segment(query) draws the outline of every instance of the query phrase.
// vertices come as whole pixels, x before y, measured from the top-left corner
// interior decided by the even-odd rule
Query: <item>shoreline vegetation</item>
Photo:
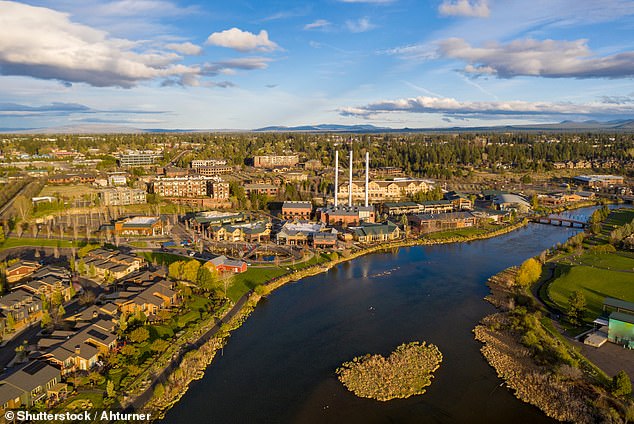
[[[247,300],[239,312],[230,320],[222,325],[220,331],[198,349],[191,351],[184,355],[181,365],[167,377],[166,384],[158,383],[154,388],[153,396],[139,411],[145,413],[151,413],[153,420],[162,419],[168,410],[178,402],[186,392],[193,381],[201,379],[218,351],[227,343],[231,331],[239,328],[255,308],[260,299],[288,283],[296,281],[325,272],[338,265],[368,254],[383,252],[406,247],[446,244],[458,242],[468,242],[486,239],[503,235],[521,228],[528,224],[528,218],[495,230],[467,236],[459,234],[442,238],[428,239],[424,238],[406,239],[371,246],[352,252],[346,257],[340,256],[325,263],[314,265],[273,279],[264,284],[257,286],[253,291],[246,294]]]
[[[537,407],[550,417],[561,421],[579,423],[618,423],[631,421],[634,417],[634,408],[630,399],[618,397],[609,392],[611,381],[608,376],[577,352],[557,330],[549,319],[543,316],[526,291],[517,286],[518,267],[511,267],[490,278],[487,283],[492,293],[484,298],[500,311],[484,317],[474,329],[475,339],[483,343],[481,353],[518,399]]]
[[[403,398],[425,394],[425,387],[432,384],[433,373],[439,368],[443,357],[437,346],[423,342],[411,342],[400,345],[387,357],[378,354],[355,357],[351,361],[343,363],[336,371],[339,380],[346,388],[357,396],[382,401],[388,401],[392,399]]]

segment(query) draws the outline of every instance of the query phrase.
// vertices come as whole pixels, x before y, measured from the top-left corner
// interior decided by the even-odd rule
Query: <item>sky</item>
[[[593,120],[634,119],[634,0],[275,0],[189,1],[163,0],[32,0],[20,2],[0,0],[0,128],[37,128],[99,124],[158,129],[251,129],[274,125],[365,124],[396,128],[418,128],[496,125]]]

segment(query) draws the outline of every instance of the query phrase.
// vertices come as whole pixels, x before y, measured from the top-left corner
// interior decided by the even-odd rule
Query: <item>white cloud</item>
[[[553,78],[622,78],[634,76],[634,52],[630,51],[607,56],[600,57],[593,54],[587,45],[587,40],[582,39],[573,41],[545,40],[541,41],[532,39],[516,40],[506,44],[491,42],[479,47],[473,47],[463,39],[457,38],[451,38],[440,42],[439,52],[442,56],[461,60],[467,63],[464,69],[465,73],[476,74],[494,75],[502,78],[509,78],[517,76],[537,76]]]
[[[140,81],[171,77],[182,78],[200,72],[197,68],[175,63],[182,59],[178,54],[158,51],[141,51],[138,44],[129,40],[109,37],[109,33],[70,21],[67,14],[40,7],[34,7],[10,1],[0,1],[0,72],[5,75],[19,75],[45,79],[53,79],[76,83],[85,83],[99,87],[109,86],[132,87]]]
[[[207,40],[207,44],[234,49],[242,52],[257,51],[267,52],[279,49],[279,46],[268,38],[268,34],[266,30],[261,30],[257,35],[247,31],[243,31],[235,27],[228,30],[211,34]]]
[[[535,116],[591,116],[595,117],[602,116],[631,116],[634,111],[634,105],[618,105],[601,103],[597,102],[581,104],[558,102],[498,101],[461,101],[451,98],[423,96],[393,100],[385,100],[357,107],[348,107],[338,110],[342,116],[361,116],[366,117],[386,113],[400,112],[419,113],[437,113],[450,116],[467,117]]]
[[[203,51],[201,47],[190,42],[186,42],[182,43],[172,43],[164,45],[168,49],[173,50],[182,54],[187,55],[199,55]]]
[[[330,26],[332,24],[328,21],[323,19],[319,19],[315,21],[304,26],[304,30],[309,30],[323,28]]]
[[[438,9],[440,14],[444,16],[456,16],[479,17],[488,17],[490,13],[488,0],[443,0]]]
[[[354,21],[348,19],[345,24],[347,29],[351,32],[355,33],[359,33],[368,31],[376,28],[376,25],[372,24],[367,17],[364,17]]]

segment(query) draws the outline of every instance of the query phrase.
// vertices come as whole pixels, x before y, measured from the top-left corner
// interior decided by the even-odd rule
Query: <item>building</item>
[[[594,189],[607,188],[624,184],[624,177],[620,176],[612,175],[581,175],[573,178],[575,182],[582,184],[590,188]]]
[[[203,167],[218,167],[227,165],[227,161],[222,159],[206,159],[202,160],[193,160],[190,165],[192,169],[197,169]]]
[[[219,273],[223,273],[227,272],[234,273],[242,273],[247,271],[247,263],[243,261],[230,259],[223,255],[215,258],[205,263],[204,267],[206,266],[214,270]]]
[[[473,208],[473,203],[467,195],[463,193],[454,191],[450,191],[444,195],[444,199],[451,201],[455,210],[469,210]]]
[[[0,380],[0,404],[3,410],[22,408],[30,408],[34,406],[36,402],[46,399],[60,389],[61,375],[60,370],[50,365],[43,361],[38,360],[29,363],[16,371]]]
[[[318,223],[306,221],[295,220],[293,221],[287,221],[276,235],[277,244],[288,245],[309,245],[312,239],[314,234],[328,231],[325,223]]]
[[[373,180],[368,182],[368,195],[370,203],[376,203],[386,201],[397,201],[408,196],[430,191],[433,186],[429,180],[402,178],[398,178],[393,180]],[[338,199],[349,199],[349,191],[352,190],[352,200],[357,201],[365,199],[366,192],[364,181],[355,181],[342,184],[338,186]]]
[[[471,227],[476,225],[477,219],[471,212],[463,211],[456,212],[452,212],[433,214],[415,214],[408,217],[408,225],[415,231],[423,233],[459,228]]]
[[[127,288],[127,291],[117,293],[117,298],[113,300],[113,303],[118,306],[120,312],[132,314],[142,311],[150,318],[155,315],[161,310],[168,309],[179,304],[179,300],[177,294],[173,289],[172,283],[166,280],[161,279],[160,281],[153,281],[143,282],[140,286]]]
[[[103,249],[97,249],[88,253],[83,259],[85,266],[89,269],[94,269],[95,277],[106,280],[109,275],[113,280],[119,280],[136,271],[143,267],[145,261],[139,257],[122,253],[115,251],[111,251]]]
[[[40,265],[34,262],[26,261],[20,261],[7,267],[6,272],[6,278],[8,283],[14,283],[34,273],[40,266]]]
[[[288,172],[285,172],[281,174],[282,178],[285,183],[292,183],[303,182],[308,181],[308,175],[303,172],[292,171]]]
[[[363,243],[368,243],[380,241],[388,241],[397,239],[401,237],[401,232],[398,226],[390,221],[387,221],[383,223],[364,223],[357,227],[351,227],[349,228],[354,240]]]
[[[213,199],[220,200],[225,200],[229,199],[230,195],[230,187],[228,182],[224,182],[220,180],[216,180],[211,183],[211,191],[209,194]]]
[[[180,177],[160,177],[155,179],[152,184],[152,188],[153,192],[163,197],[200,197],[207,196],[210,192],[210,186],[212,181],[210,177],[200,176],[184,176]]]
[[[304,220],[309,220],[312,214],[312,203],[308,201],[284,201],[282,207],[281,218],[285,220],[291,220],[295,219]]]
[[[610,312],[608,326],[608,340],[615,343],[631,348],[634,347],[634,315],[630,313],[616,311],[611,313]]]
[[[94,183],[97,176],[90,174],[57,174],[48,178],[47,182],[50,184],[81,184]]]
[[[288,167],[292,167],[296,166],[299,162],[299,157],[296,155],[268,155],[264,156],[255,156],[253,159],[253,166],[257,168],[269,168]]]
[[[200,175],[209,176],[216,176],[224,174],[231,174],[234,170],[232,166],[224,165],[216,165],[214,166],[203,166],[195,168]]]
[[[127,183],[127,178],[125,174],[123,173],[115,173],[117,174],[112,174],[108,176],[108,184],[112,186],[125,186]]]
[[[42,302],[40,297],[29,291],[19,288],[8,293],[0,297],[0,311],[5,318],[11,315],[17,327],[23,325],[40,320],[42,313]]]
[[[140,216],[138,217],[128,218],[115,222],[114,227],[114,234],[118,236],[148,236],[167,235],[168,233],[167,222],[160,217],[156,216]]]
[[[273,197],[277,195],[279,191],[278,187],[274,185],[270,184],[254,183],[244,184],[245,195],[250,196],[253,194],[257,194],[269,196]]]
[[[398,215],[410,214],[423,212],[423,207],[421,204],[414,202],[386,202],[381,205],[382,213],[389,216]]]
[[[122,187],[118,187],[116,188],[112,188],[100,190],[98,194],[102,205],[109,206],[121,206],[137,204],[143,204],[147,203],[147,194],[145,190]]]
[[[162,152],[154,151],[128,151],[123,153],[119,154],[118,159],[119,166],[124,167],[130,167],[151,165],[155,163],[157,159],[163,158]]]
[[[311,159],[302,164],[305,170],[319,170],[323,168],[323,165],[320,160],[315,159]]]
[[[258,222],[238,224],[228,224],[217,226],[209,226],[207,230],[207,236],[215,241],[244,242],[262,242],[270,240],[271,230],[271,223],[259,221]]]
[[[492,204],[498,209],[504,211],[515,211],[521,213],[526,213],[531,210],[531,206],[529,202],[523,197],[515,194],[504,193],[498,195],[493,198]]]
[[[316,210],[318,214],[317,219],[321,222],[331,225],[355,225],[364,222],[375,222],[375,213],[374,206],[330,206]]]

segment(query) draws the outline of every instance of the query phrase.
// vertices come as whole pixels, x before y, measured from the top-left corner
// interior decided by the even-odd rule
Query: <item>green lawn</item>
[[[271,267],[261,268],[249,267],[247,271],[243,273],[235,275],[233,278],[233,282],[227,290],[227,295],[231,300],[235,302],[243,295],[258,285],[262,284],[273,278],[281,276],[288,272],[284,267]]]
[[[75,247],[79,247],[85,243],[81,242],[74,242],[70,240],[45,239],[23,238],[7,238],[4,242],[0,243],[0,249],[6,249],[16,247],[28,246],[37,247],[61,247],[66,248]]]
[[[196,260],[195,258],[188,258],[184,256],[177,255],[169,253],[159,252],[139,252],[139,255],[146,259],[150,262],[153,262],[156,258],[156,262],[160,265],[164,265],[168,266],[172,263],[177,261],[181,261]],[[201,264],[204,262],[200,260]]]
[[[583,265],[570,268],[559,264],[559,267],[564,273],[549,285],[548,294],[561,310],[566,311],[568,307],[568,297],[576,290],[581,290],[586,297],[589,313],[586,318],[591,321],[601,314],[604,297],[613,297],[634,303],[634,273],[621,272],[595,268]]]
[[[587,252],[578,259],[583,265],[592,266],[602,268],[608,268],[611,270],[617,270],[634,271],[634,258],[629,257],[628,253],[597,253]]]

